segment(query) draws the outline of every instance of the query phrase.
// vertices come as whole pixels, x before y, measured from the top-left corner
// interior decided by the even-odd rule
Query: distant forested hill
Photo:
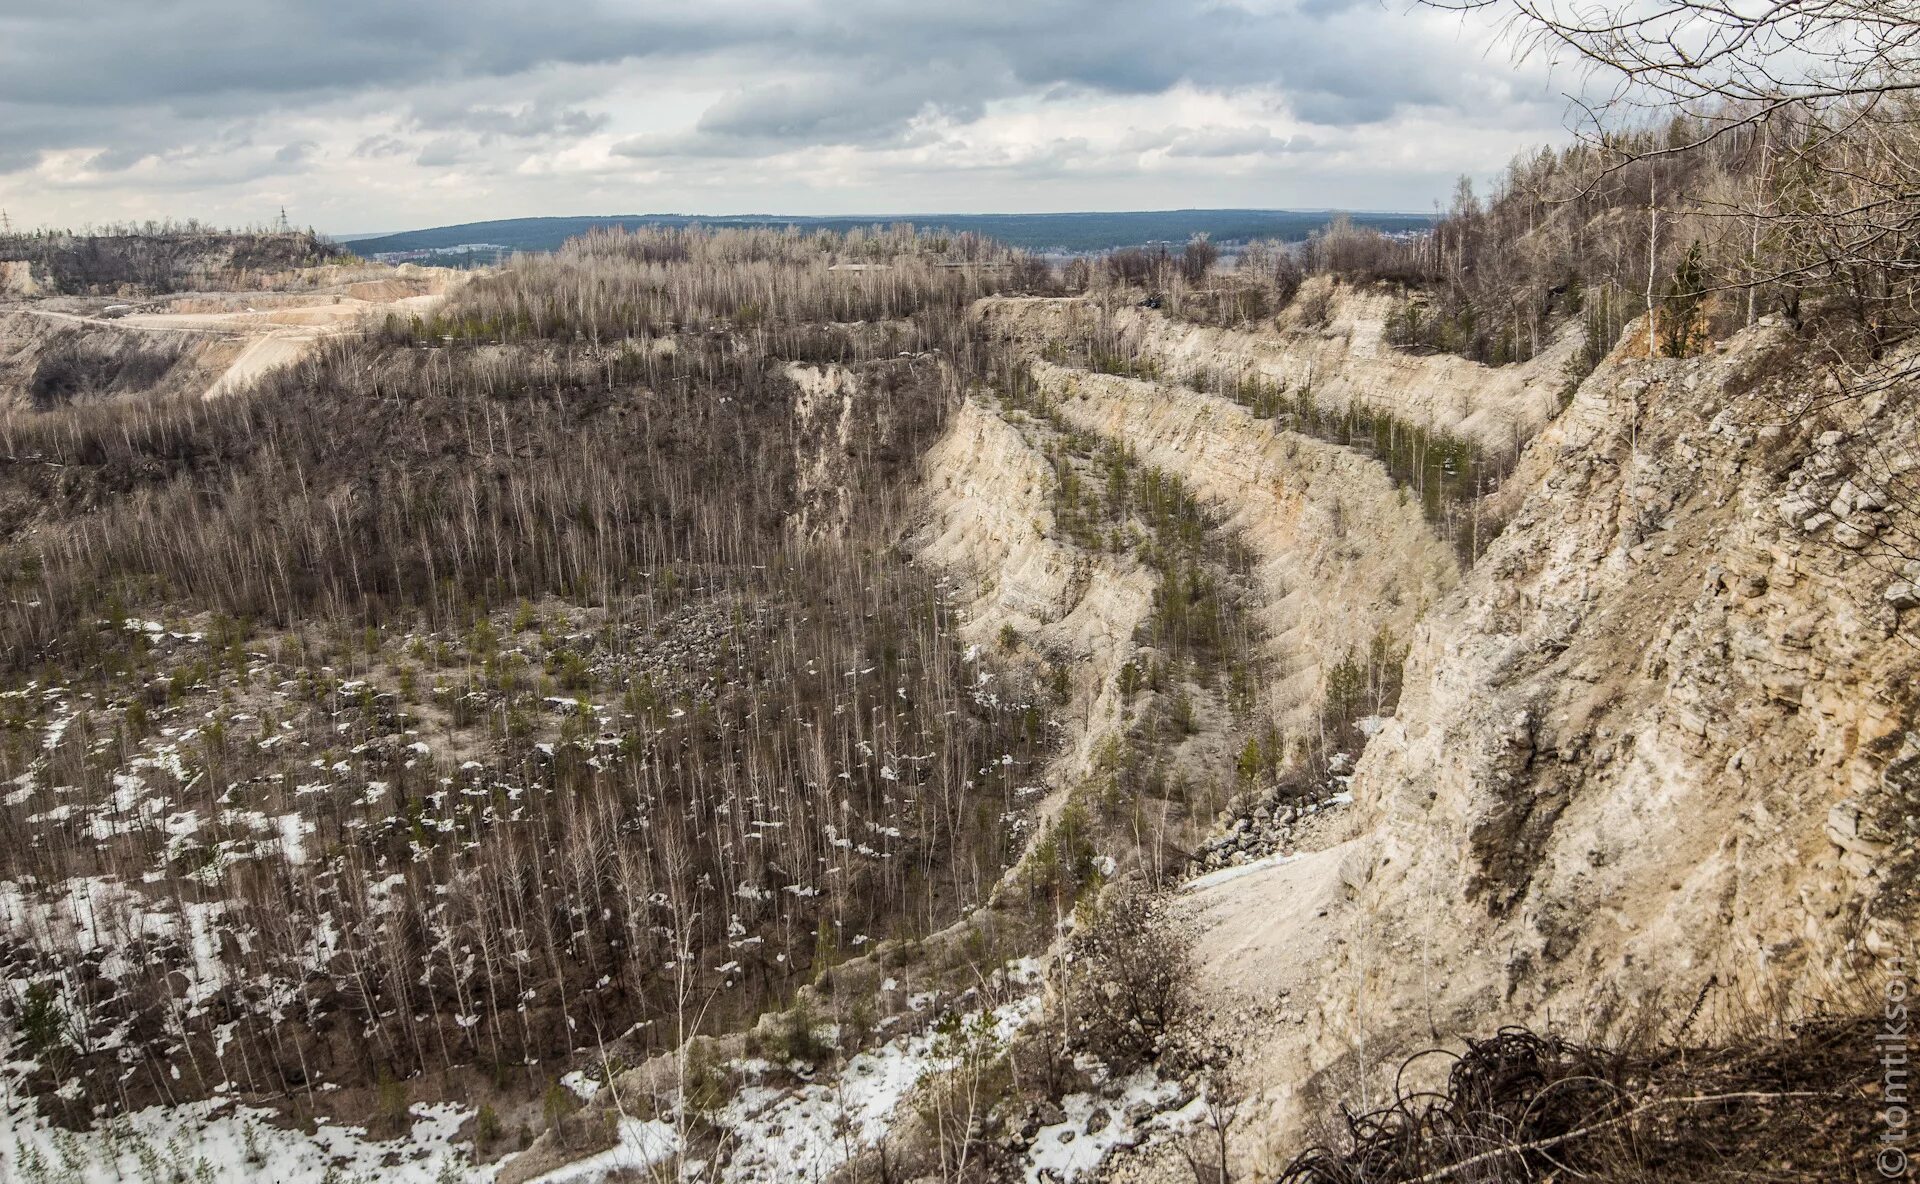
[[[1300,240],[1332,218],[1330,211],[1249,210],[1178,210],[1160,211],[1028,214],[801,217],[776,215],[705,216],[664,214],[523,218],[453,225],[353,240],[352,247],[358,254],[440,250],[470,244],[487,244],[522,251],[548,251],[596,226],[701,225],[717,228],[775,225],[841,232],[857,227],[907,222],[923,228],[976,232],[1012,246],[1037,251],[1100,251],[1158,241],[1182,241],[1203,231],[1216,242],[1231,243],[1255,239]],[[1423,215],[1367,213],[1353,215],[1354,224],[1390,231],[1426,229],[1433,220]]]

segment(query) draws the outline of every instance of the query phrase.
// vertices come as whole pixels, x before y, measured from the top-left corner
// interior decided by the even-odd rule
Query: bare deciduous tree
[[[1520,53],[1576,64],[1599,87],[1600,97],[1583,101],[1585,139],[1600,155],[1586,186],[1637,163],[1687,156],[1734,139],[1755,145],[1755,183],[1717,194],[1672,195],[1696,216],[1729,220],[1745,228],[1749,254],[1745,268],[1725,270],[1722,287],[1748,289],[1761,285],[1829,289],[1851,297],[1868,328],[1882,335],[1889,315],[1912,311],[1920,225],[1920,105],[1920,14],[1910,0],[1772,0],[1733,5],[1713,0],[1638,0],[1591,4],[1568,0],[1427,0],[1434,8],[1506,10],[1506,29]],[[1666,139],[1649,143],[1619,134],[1652,111],[1686,118]]]

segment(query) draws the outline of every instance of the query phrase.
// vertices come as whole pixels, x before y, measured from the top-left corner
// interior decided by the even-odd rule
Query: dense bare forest
[[[964,318],[971,298],[1032,270],[973,243],[971,261],[906,233],[854,238],[652,230],[598,236],[475,283],[432,320],[387,322],[229,399],[74,405],[5,422],[7,730],[6,867],[17,943],[5,953],[45,1086],[83,1081],[70,1105],[189,1096],[229,1079],[266,1092],[387,1079],[466,1063],[506,1076],[586,1043],[629,1037],[629,1054],[754,1014],[873,942],[935,929],[990,888],[1010,858],[1025,786],[1049,740],[1048,707],[1026,670],[960,647],[944,587],[892,555],[903,480],[985,359]],[[830,271],[848,253],[886,267]]]

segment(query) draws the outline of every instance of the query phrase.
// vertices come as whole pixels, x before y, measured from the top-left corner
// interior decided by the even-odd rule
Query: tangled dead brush
[[[1486,1184],[1511,1181],[1588,1180],[1648,1184],[1658,1181],[1849,1180],[1871,1178],[1878,1102],[1877,1017],[1810,1020],[1775,1038],[1709,1049],[1666,1048],[1652,1052],[1607,1049],[1513,1027],[1468,1044],[1437,1091],[1396,1087],[1392,1102],[1364,1113],[1341,1112],[1346,1129],[1338,1147],[1318,1146],[1296,1157],[1280,1177],[1281,1184]],[[1443,1053],[1428,1051],[1403,1064],[1400,1080],[1419,1059]]]

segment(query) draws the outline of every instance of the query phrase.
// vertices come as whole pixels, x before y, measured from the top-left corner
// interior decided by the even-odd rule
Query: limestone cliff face
[[[978,641],[1006,624],[1028,631],[1063,620],[1077,604],[1082,561],[1071,546],[1054,538],[1050,490],[1055,477],[1045,458],[1022,438],[1016,427],[980,401],[969,399],[961,405],[949,430],[924,459],[932,518],[917,541],[921,555],[965,575],[969,598],[969,628]]]
[[[1486,556],[1417,628],[1400,710],[1360,761],[1346,842],[1188,896],[1210,993],[1268,1015],[1255,1073],[1264,1088],[1249,1158],[1270,1164],[1291,1151],[1327,1093],[1391,1071],[1406,1051],[1515,1020],[1590,1028],[1645,1009],[1672,1026],[1704,990],[1704,1025],[1835,1001],[1870,978],[1875,953],[1911,947],[1912,816],[1920,763],[1920,661],[1911,564],[1915,413],[1907,399],[1881,394],[1804,411],[1817,382],[1803,349],[1777,328],[1755,328],[1704,359],[1648,362],[1622,350],[1583,384],[1568,410],[1534,440],[1516,480],[1518,513]]]
[[[1564,335],[1527,363],[1494,369],[1451,355],[1414,355],[1390,347],[1382,338],[1393,298],[1341,288],[1329,294],[1325,324],[1301,325],[1295,313],[1285,328],[1245,331],[1196,326],[1124,302],[1107,307],[1079,297],[1052,300],[990,299],[981,302],[976,313],[991,332],[1035,344],[1074,340],[1098,325],[1114,333],[1128,348],[1159,363],[1167,374],[1178,379],[1203,370],[1233,374],[1252,373],[1294,391],[1310,390],[1323,407],[1337,410],[1354,403],[1391,411],[1405,419],[1472,439],[1491,451],[1515,450],[1557,414],[1566,385],[1566,363],[1579,344],[1577,335]]]
[[[1154,581],[1142,565],[1123,555],[1087,553],[1055,535],[1051,493],[1055,478],[1048,461],[995,406],[971,397],[962,404],[948,430],[924,459],[926,520],[907,545],[920,561],[935,565],[955,578],[966,608],[966,633],[977,644],[992,645],[1003,628],[1010,627],[1031,643],[1065,658],[1072,672],[1071,700],[1061,712],[1071,723],[1068,746],[1052,777],[1058,792],[1087,773],[1097,743],[1120,726],[1123,706],[1116,691],[1118,671],[1134,656],[1134,633],[1150,612]]]
[[[1368,746],[1352,782],[1354,806],[1329,818],[1305,852],[1200,884],[1180,896],[1209,1004],[1240,1031],[1254,1093],[1239,1154],[1248,1169],[1270,1170],[1293,1154],[1319,1116],[1386,1083],[1407,1053],[1518,1021],[1603,1034],[1610,1025],[1650,1021],[1672,1029],[1705,994],[1693,1031],[1803,1011],[1869,990],[1876,961],[1912,947],[1915,812],[1920,808],[1920,496],[1920,417],[1898,383],[1835,399],[1804,344],[1778,326],[1755,327],[1702,358],[1650,361],[1633,333],[1561,409],[1563,357],[1495,371],[1451,358],[1408,358],[1379,345],[1377,299],[1340,295],[1330,328],[1236,334],[1185,326],[1145,309],[1100,310],[1084,301],[986,301],[978,312],[992,329],[1031,345],[1039,386],[1073,426],[1129,442],[1142,461],[1177,473],[1225,516],[1259,557],[1260,606],[1278,658],[1271,703],[1282,712],[1308,703],[1327,659],[1384,624],[1412,638],[1400,709]],[[1093,374],[1040,361],[1048,340],[1072,340],[1102,316],[1173,376],[1189,366],[1248,364],[1328,398],[1357,397],[1480,439],[1525,446],[1498,500],[1505,531],[1466,573],[1367,456],[1288,433],[1186,386]],[[1044,461],[988,410],[973,408],[928,463],[950,506],[936,548],[994,557],[981,608],[996,620],[1060,620],[1076,601],[1073,561],[1053,537]]]
[[[1036,363],[1035,376],[1065,418],[1082,429],[1130,444],[1140,462],[1176,474],[1203,500],[1220,510],[1223,521],[1257,557],[1258,601],[1272,661],[1267,705],[1283,728],[1308,728],[1323,694],[1325,670],[1352,654],[1364,654],[1377,634],[1405,640],[1421,613],[1458,582],[1455,554],[1426,526],[1418,502],[1396,488],[1378,462],[1345,448],[1277,428],[1226,399],[1160,384]]]
[[[35,276],[31,264],[25,261],[0,262],[0,297],[11,298],[38,296],[42,290],[40,282]]]
[[[1598,984],[1690,991],[1711,976],[1736,996],[1820,988],[1856,938],[1896,936],[1901,914],[1874,907],[1893,875],[1854,818],[1879,815],[1880,798],[1914,740],[1914,629],[1889,597],[1912,520],[1894,510],[1901,475],[1887,468],[1886,442],[1914,442],[1910,409],[1843,404],[1822,417],[1785,421],[1805,392],[1804,358],[1782,332],[1760,329],[1717,356],[1683,363],[1618,360],[1587,383],[1567,417],[1533,447],[1550,464],[1463,597],[1426,624],[1410,684],[1424,690],[1360,779],[1410,866],[1419,833],[1441,824],[1461,840],[1460,893],[1514,936],[1508,982],[1522,998]],[[1466,730],[1477,744],[1447,744],[1446,735]]]

